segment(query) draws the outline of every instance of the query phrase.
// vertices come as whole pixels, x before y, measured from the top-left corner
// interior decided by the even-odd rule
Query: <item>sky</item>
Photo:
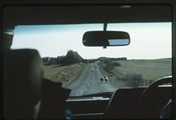
[[[128,46],[108,47],[104,50],[103,47],[87,47],[82,44],[82,39],[83,35],[86,31],[99,30],[103,30],[103,24],[93,24],[61,25],[22,25],[16,26],[14,32],[14,36],[12,45],[11,49],[28,48],[37,49],[42,57],[55,57],[59,56],[66,55],[67,51],[70,50],[76,51],[85,59],[89,59],[101,57],[126,57],[129,59],[150,59],[167,58],[171,58],[172,50],[171,46],[172,42],[171,37],[172,36],[171,23],[167,22],[168,23],[124,23],[126,24],[118,23],[112,23],[107,25],[107,30],[120,31],[125,31],[129,33],[130,37],[130,43]]]

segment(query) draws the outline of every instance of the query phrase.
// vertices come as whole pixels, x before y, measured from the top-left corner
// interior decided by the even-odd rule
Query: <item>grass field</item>
[[[117,68],[117,67],[115,68],[122,72],[126,73],[127,74],[141,74],[143,78],[143,79],[148,80],[162,78],[160,77],[171,75],[171,59],[158,59],[154,60],[134,60],[120,61],[118,62],[122,65],[121,66]]]
[[[119,87],[135,87],[141,85],[148,85],[152,82],[162,77],[171,75],[172,67],[171,59],[167,58],[169,59],[164,59],[146,60],[122,60],[116,61],[121,64],[120,65],[113,68],[111,72],[105,71],[104,71],[108,76],[111,81]],[[106,65],[101,64],[102,68]]]
[[[82,63],[79,63],[75,64],[66,66],[52,65],[48,65],[44,66],[44,77],[54,82],[62,82],[62,85],[63,87],[69,84],[79,77],[79,74],[80,76],[82,70],[84,69],[85,65]]]
[[[169,59],[165,59],[145,60],[121,60],[115,61],[121,64],[119,65],[121,66],[116,66],[111,69],[111,72],[106,71],[103,69],[105,65],[104,61],[99,64],[99,65],[103,74],[107,74],[108,78],[119,88],[120,87],[135,87],[141,85],[148,85],[152,82],[162,77],[166,76],[170,76],[172,71],[172,66],[171,59],[167,58]],[[63,86],[63,87],[71,83],[78,78],[85,66],[85,64],[83,63],[79,63],[71,65],[67,66],[63,66],[53,65],[44,66],[44,77],[50,79],[51,81],[58,82],[62,82]]]

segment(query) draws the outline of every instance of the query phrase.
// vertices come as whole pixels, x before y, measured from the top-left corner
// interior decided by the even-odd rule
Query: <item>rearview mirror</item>
[[[119,31],[89,31],[85,33],[84,32],[83,39],[83,44],[86,46],[103,46],[105,48],[108,46],[124,46],[129,45],[130,41],[130,37],[128,33],[127,32]]]

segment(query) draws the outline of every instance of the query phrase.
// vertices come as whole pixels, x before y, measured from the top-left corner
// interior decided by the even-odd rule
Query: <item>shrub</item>
[[[112,73],[112,71],[115,67],[116,66],[120,66],[120,63],[111,61],[112,60],[105,60],[104,63],[105,63],[104,70],[109,73]]]
[[[121,80],[125,82],[125,84],[129,87],[136,87],[141,85],[143,81],[142,75],[140,74],[128,74],[124,76],[123,76]]]

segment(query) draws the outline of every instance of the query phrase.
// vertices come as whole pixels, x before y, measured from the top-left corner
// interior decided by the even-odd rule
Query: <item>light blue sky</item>
[[[107,49],[103,49],[103,47],[85,47],[82,43],[82,37],[84,32],[92,30],[103,30],[103,24],[90,24],[68,25],[39,25],[27,26],[23,25],[15,27],[13,44],[12,45],[12,49],[21,48],[33,48],[39,50],[40,55],[43,57],[49,56],[50,57],[55,57],[63,55],[66,55],[67,51],[71,49],[78,52],[83,58],[95,58],[104,56],[109,57],[126,57],[130,59],[148,59],[167,58],[171,58],[171,23],[133,23],[117,24],[108,24],[107,30],[124,31],[128,32],[130,35],[131,41],[130,45],[126,46],[114,47],[107,47]]]

